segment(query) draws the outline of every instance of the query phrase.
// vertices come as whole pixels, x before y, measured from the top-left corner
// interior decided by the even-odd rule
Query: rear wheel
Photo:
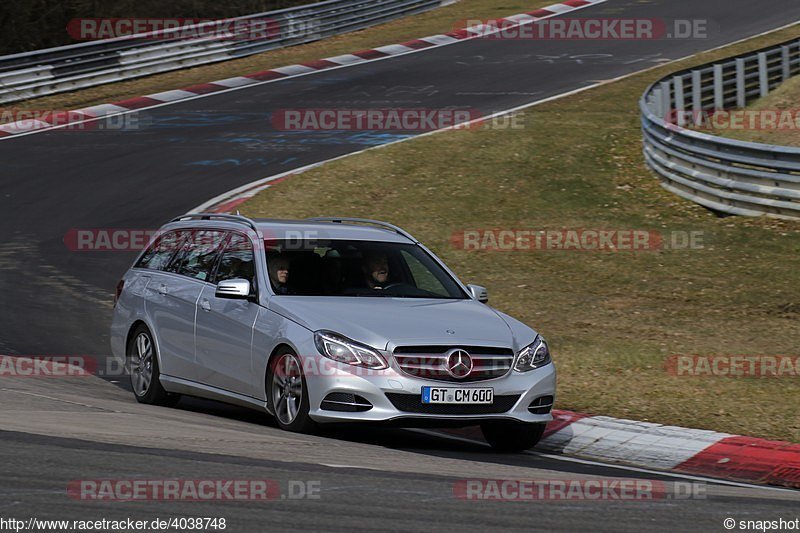
[[[496,422],[486,422],[481,424],[481,429],[485,439],[493,448],[499,451],[512,452],[520,452],[531,448],[537,444],[542,438],[545,428],[545,424],[539,423],[526,423],[506,421],[498,421]]]
[[[141,403],[165,406],[171,406],[176,404],[180,398],[180,395],[167,392],[160,383],[160,374],[156,349],[151,333],[144,325],[140,325],[134,332],[128,346],[127,355],[128,369],[132,388],[137,401]]]
[[[287,347],[280,350],[274,357],[270,365],[267,378],[267,393],[269,401],[278,424],[282,429],[295,432],[306,433],[314,432],[318,427],[308,414],[310,406],[305,378],[303,374],[301,360],[292,350]]]

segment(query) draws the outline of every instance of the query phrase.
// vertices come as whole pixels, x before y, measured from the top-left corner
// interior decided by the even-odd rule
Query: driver
[[[376,253],[370,253],[366,255],[362,268],[367,286],[373,289],[383,289],[388,285],[389,273],[389,265],[387,256],[383,253],[378,252]]]
[[[288,282],[289,276],[289,258],[279,255],[272,258],[269,262],[269,275],[271,282],[276,294],[280,295],[285,294],[289,294]]]

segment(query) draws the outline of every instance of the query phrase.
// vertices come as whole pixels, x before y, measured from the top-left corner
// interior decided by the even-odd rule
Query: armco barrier
[[[65,46],[5,56],[0,56],[0,103],[6,103],[174,70],[247,56],[270,50],[308,42],[364,28],[447,4],[454,0],[329,0],[313,4],[180,28]],[[266,22],[267,31],[253,32],[253,25]],[[190,28],[192,37],[185,38]],[[233,32],[226,32],[232,26]]]
[[[648,88],[640,101],[644,142],[644,157],[649,167],[657,173],[666,189],[715,211],[726,214],[798,219],[800,215],[800,148],[778,146],[733,140],[707,134],[687,128],[717,110],[745,107],[748,102],[768,94],[784,81],[800,72],[800,41],[794,40],[779,45],[676,73],[659,80]]]

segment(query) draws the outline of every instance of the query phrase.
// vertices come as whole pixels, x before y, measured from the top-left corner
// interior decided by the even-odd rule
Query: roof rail
[[[369,219],[345,217],[314,217],[307,219],[308,221],[339,223],[368,224],[378,226],[395,232],[407,238],[416,243],[419,242],[414,237],[404,230],[392,224],[380,221]]]
[[[175,222],[187,220],[210,220],[215,219],[238,223],[246,225],[257,233],[259,233],[258,228],[254,221],[246,217],[239,215],[222,214],[212,213],[188,213],[174,218],[169,222]]]

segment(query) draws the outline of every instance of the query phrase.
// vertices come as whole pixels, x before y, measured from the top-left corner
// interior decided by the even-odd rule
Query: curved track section
[[[551,40],[547,41],[475,39],[422,52],[208,96],[142,112],[140,129],[124,131],[52,131],[0,141],[2,196],[0,200],[0,224],[5,238],[0,246],[0,324],[0,354],[106,354],[110,291],[132,259],[128,253],[73,253],[62,243],[71,228],[155,228],[167,219],[225,191],[263,177],[407,136],[413,132],[315,132],[275,131],[270,122],[271,112],[295,108],[471,108],[486,113],[516,107],[769,30],[800,16],[800,4],[791,0],[771,0],[769,10],[761,3],[755,18],[752,0],[649,0],[614,0],[575,12],[574,17],[617,18],[703,19],[709,21],[709,38],[694,40],[602,41]]]
[[[420,432],[376,428],[332,430],[318,436],[292,434],[276,428],[269,417],[204,401],[182,402],[177,409],[144,406],[131,401],[129,393],[94,377],[85,377],[46,385],[28,378],[7,379],[0,393],[1,460],[16,467],[0,471],[3,516],[73,519],[126,519],[145,520],[181,516],[225,517],[229,531],[340,530],[502,530],[595,531],[690,530],[721,531],[724,518],[793,519],[800,501],[797,491],[714,482],[710,480],[613,467],[533,452],[518,455],[496,454],[483,443]],[[79,490],[67,495],[67,488],[83,480],[231,479],[271,481],[279,488],[272,501],[156,501],[144,499],[125,501],[81,499]],[[498,499],[466,499],[465,481],[520,479],[556,483],[622,480],[647,483],[679,498],[652,490],[640,498],[611,501],[605,498],[584,500],[556,497],[551,500],[509,502]],[[316,485],[316,498],[289,498],[289,483]]]
[[[0,354],[106,354],[109,295],[117,279],[131,261],[131,253],[70,253],[62,239],[71,228],[154,228],[166,219],[225,191],[269,175],[397,139],[409,133],[341,132],[277,132],[270,124],[271,112],[300,106],[309,108],[462,107],[489,113],[552,96],[778,27],[800,14],[800,4],[791,0],[771,0],[769,9],[760,3],[758,19],[754,17],[752,0],[721,0],[698,2],[691,0],[614,0],[576,12],[575,17],[702,19],[710,21],[709,38],[697,40],[608,41],[546,41],[477,39],[422,52],[215,95],[150,110],[143,116],[139,131],[50,131],[0,142],[0,160],[3,166],[0,223],[4,236],[0,249],[0,324]]]
[[[71,228],[155,228],[167,219],[237,186],[311,163],[404,138],[412,132],[380,133],[285,132],[271,128],[269,117],[276,109],[303,108],[471,107],[486,114],[540,100],[773,29],[800,17],[800,5],[794,0],[648,0],[613,0],[575,13],[576,17],[694,19],[714,21],[709,39],[635,41],[509,41],[477,39],[422,52],[213,95],[150,110],[140,115],[147,125],[136,131],[48,132],[1,141],[0,250],[0,354],[108,354],[107,330],[114,284],[133,258],[127,253],[74,253],[62,241]],[[166,514],[236,517],[234,532],[269,527],[462,529],[472,526],[519,528],[641,530],[659,524],[665,529],[720,529],[725,516],[759,519],[796,518],[796,495],[765,488],[714,488],[708,499],[679,502],[553,502],[536,506],[498,502],[463,502],[453,496],[453,481],[465,477],[502,478],[511,476],[549,479],[639,476],[658,480],[660,475],[533,453],[516,456],[493,455],[481,444],[414,432],[378,429],[333,433],[334,439],[283,434],[252,413],[197,400],[182,401],[179,411],[137,406],[126,392],[92,377],[70,390],[53,380],[43,389],[5,378],[2,383],[4,461],[17,466],[0,472],[7,507],[24,516],[46,507],[51,517],[90,518]],[[98,478],[163,477],[213,478],[250,477],[321,480],[325,491],[320,501],[274,502],[267,517],[263,506],[239,503],[186,505],[151,502],[119,505],[70,501],[62,492],[69,480],[90,476]]]

